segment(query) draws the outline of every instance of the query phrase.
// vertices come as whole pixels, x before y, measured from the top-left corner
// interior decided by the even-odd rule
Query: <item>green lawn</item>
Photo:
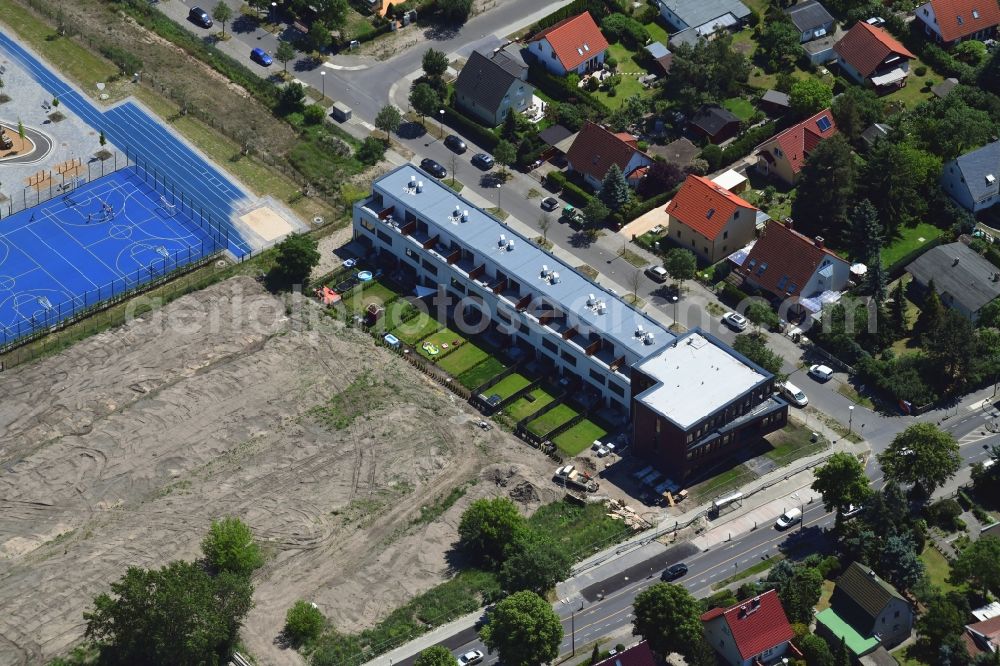
[[[950,573],[950,565],[944,556],[930,545],[928,545],[920,556],[925,566],[926,572],[933,586],[944,593],[957,589],[957,587],[949,583],[947,579]]]
[[[509,405],[503,410],[514,420],[518,421],[538,411],[538,410],[552,402],[555,398],[541,388],[536,388],[526,395],[520,398]]]
[[[560,404],[533,421],[528,424],[528,430],[537,435],[542,436],[577,416],[578,412],[565,404]]]
[[[439,358],[442,362],[446,358],[445,353],[449,355],[461,350],[450,351],[452,347],[470,344],[461,334],[455,332],[449,328],[445,327],[429,335],[415,345],[419,353],[426,358],[437,362]],[[440,349],[438,354],[432,355],[422,348],[424,343],[429,343]],[[482,357],[485,358],[485,352]]]
[[[477,365],[486,360],[489,354],[471,342],[466,341],[459,347],[445,356],[438,362],[438,366],[453,376],[457,377]]]
[[[548,535],[577,561],[624,538],[633,532],[621,522],[610,518],[603,503],[597,502],[580,505],[563,500],[540,506],[527,520],[536,533]]]
[[[370,304],[376,304],[383,305],[397,298],[398,294],[393,290],[387,286],[377,281],[372,281],[360,287],[360,291],[356,288],[345,295],[344,300],[347,307],[356,312],[364,312]]]
[[[607,53],[618,61],[617,72],[622,75],[621,83],[616,87],[614,96],[610,96],[607,91],[599,90],[593,94],[612,110],[620,108],[626,99],[635,94],[648,95],[650,91],[639,84],[638,77],[648,73],[631,58],[634,52],[617,43],[610,45]]]
[[[914,227],[904,227],[899,230],[900,236],[882,250],[882,260],[885,267],[889,269],[896,263],[918,248],[935,239],[942,234],[942,230],[926,222],[922,222]]]
[[[628,73],[635,73],[644,74],[647,72],[635,62],[632,57],[635,53],[619,43],[609,45],[608,55],[616,59],[618,63],[616,71],[623,74]]]
[[[414,345],[421,340],[441,328],[441,324],[437,320],[424,313],[422,313],[415,318],[401,324],[391,331],[398,338],[407,344]]]
[[[752,104],[747,100],[741,97],[728,98],[722,102],[722,106],[734,114],[741,120],[747,120],[753,116],[756,110]]]
[[[811,442],[811,430],[803,426],[789,423],[786,427],[766,437],[773,448],[764,455],[779,465],[786,465],[794,460],[817,452],[823,449],[828,443],[821,436],[816,443]]]
[[[504,370],[504,364],[495,357],[490,356],[480,363],[460,374],[457,378],[460,383],[467,388],[474,389],[478,387]]]
[[[587,418],[555,437],[554,442],[559,449],[570,455],[576,455],[591,446],[594,441],[603,438],[608,432]]]
[[[933,92],[924,84],[929,80],[933,81],[932,85],[939,83],[946,78],[936,72],[926,63],[922,61],[917,57],[909,62],[909,75],[906,86],[882,98],[883,102],[888,103],[895,101],[901,102],[911,109],[920,103],[933,97]],[[920,66],[927,67],[927,73],[922,77],[917,77],[913,71]]]
[[[382,324],[387,331],[391,331],[402,323],[405,317],[411,313],[416,312],[416,308],[404,299],[400,298],[392,302],[388,305],[382,319]]]
[[[346,17],[346,21],[342,31],[344,39],[358,39],[374,31],[375,29],[370,20],[353,9],[348,9]]]
[[[655,21],[644,25],[653,42],[659,42],[669,48],[669,34],[665,28],[657,21]]]
[[[496,394],[505,399],[513,395],[531,384],[531,380],[516,372],[514,372],[506,377],[488,390],[490,394]]]
[[[705,501],[719,497],[752,481],[758,476],[741,464],[724,470],[715,476],[699,483],[688,489],[693,504],[699,504]]]

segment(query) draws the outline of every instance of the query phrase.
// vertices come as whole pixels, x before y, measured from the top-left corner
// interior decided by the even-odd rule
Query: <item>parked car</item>
[[[780,530],[786,529],[801,521],[802,519],[802,510],[795,508],[786,511],[778,518],[775,524],[776,528]]]
[[[583,212],[579,209],[569,204],[568,204],[563,207],[562,213],[562,217],[574,226],[582,226],[585,220]]]
[[[556,198],[552,197],[546,197],[541,200],[541,208],[546,211],[551,211],[558,207],[559,202]]]
[[[748,325],[748,320],[743,316],[734,312],[729,312],[722,316],[722,321],[729,327],[738,332],[744,331]]]
[[[885,25],[885,19],[881,17],[873,17],[866,20],[865,22],[874,27],[881,27]]]
[[[669,276],[668,272],[661,266],[651,266],[644,271],[646,275],[655,282],[662,283],[666,282]]]
[[[192,23],[207,29],[213,27],[213,21],[209,14],[203,9],[199,7],[194,7],[189,11],[188,18]]]
[[[444,178],[447,174],[446,169],[436,161],[430,158],[424,158],[419,165],[426,171],[437,178]]]
[[[805,407],[808,403],[808,399],[805,393],[800,389],[790,382],[786,381],[781,384],[779,388],[782,395],[788,399],[793,404],[799,407]]]
[[[684,563],[676,563],[665,569],[661,575],[661,580],[666,581],[672,581],[682,577],[688,573],[688,566]]]
[[[273,63],[273,60],[269,54],[260,47],[256,47],[252,49],[250,57],[252,61],[256,62],[262,66],[267,67]]]
[[[471,650],[461,655],[458,659],[459,666],[472,666],[481,662],[484,657],[483,652],[476,650]]]
[[[473,165],[483,170],[488,170],[492,168],[495,162],[493,157],[485,153],[477,153],[472,157],[471,162]]]
[[[467,146],[461,138],[453,134],[449,134],[444,141],[444,145],[451,150],[459,154],[466,152]]]
[[[819,381],[824,382],[832,378],[834,373],[833,369],[827,366],[819,364],[810,366],[809,373],[813,378]]]
[[[858,514],[862,511],[864,507],[860,505],[856,506],[852,504],[849,504],[846,510],[841,513],[841,517],[845,519],[850,518]]]

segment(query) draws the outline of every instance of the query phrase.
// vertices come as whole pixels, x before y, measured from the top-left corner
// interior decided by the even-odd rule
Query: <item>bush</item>
[[[749,296],[735,286],[727,282],[723,284],[723,285],[719,298],[721,301],[730,307],[736,307],[743,301],[749,298]]]
[[[708,144],[702,149],[700,157],[708,163],[708,169],[713,172],[719,168],[723,157],[723,149],[714,144]]]
[[[386,149],[385,143],[382,141],[373,137],[366,137],[356,155],[358,160],[367,165],[373,165],[381,160],[384,156]]]
[[[781,128],[774,122],[769,122],[743,133],[722,151],[719,167],[728,165],[748,155],[756,146],[775,135]]]
[[[918,66],[914,69],[914,74],[918,77],[923,77],[927,72],[927,67],[922,65]]]
[[[930,505],[926,508],[927,517],[929,522],[948,531],[956,531],[959,516],[963,511],[961,506],[955,499],[942,499]]]
[[[473,120],[464,115],[462,111],[452,104],[448,104],[444,107],[446,123],[484,149],[491,152],[495,149],[498,139],[494,133]]]
[[[529,81],[543,93],[557,102],[564,102],[589,108],[594,115],[603,117],[609,113],[609,109],[599,100],[591,94],[576,87],[571,81],[571,77],[565,78],[551,75],[543,66],[533,63],[529,66]]]
[[[820,561],[816,566],[816,568],[824,579],[832,580],[832,578],[839,574],[842,568],[841,562],[836,556],[830,555]]]
[[[631,50],[638,50],[649,40],[649,34],[645,27],[636,20],[621,13],[614,13],[601,20],[601,30],[609,41],[621,43]]]
[[[311,604],[300,599],[287,611],[284,632],[287,639],[296,647],[315,640],[320,636],[325,624],[325,619],[321,612]]]
[[[312,104],[307,106],[303,112],[303,118],[306,123],[315,125],[323,122],[326,115],[325,109],[321,106],[317,104]]]
[[[920,55],[924,61],[944,76],[957,78],[962,83],[969,85],[974,85],[976,80],[976,69],[956,59],[947,52],[933,44],[927,44]]]
[[[126,75],[141,71],[143,67],[143,63],[141,59],[124,49],[113,46],[102,46],[99,50],[101,54],[117,66],[122,73]]]

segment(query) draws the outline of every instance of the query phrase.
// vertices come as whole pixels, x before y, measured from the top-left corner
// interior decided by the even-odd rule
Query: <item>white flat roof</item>
[[[679,338],[660,352],[637,364],[636,368],[659,382],[636,397],[638,401],[685,429],[744,395],[768,377],[735,353],[726,349],[717,341],[697,330]]]
[[[730,169],[711,180],[726,190],[731,190],[735,187],[747,181],[746,177],[732,169]]]

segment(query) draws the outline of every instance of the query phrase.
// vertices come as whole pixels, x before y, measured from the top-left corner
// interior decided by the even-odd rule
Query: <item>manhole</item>
[[[226,267],[227,263],[225,260],[218,260],[215,264],[217,268],[222,268]]]
[[[321,216],[315,216],[312,220],[314,224],[319,225],[320,225],[324,222],[324,218]]]

